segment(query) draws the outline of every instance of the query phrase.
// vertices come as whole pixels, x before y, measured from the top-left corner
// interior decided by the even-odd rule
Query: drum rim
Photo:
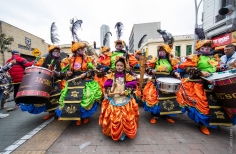
[[[159,82],[170,84],[181,84],[181,80],[175,78],[167,77],[161,77],[159,78],[157,78],[156,81]],[[171,83],[164,81],[157,80],[160,79],[160,78],[168,78],[173,80],[180,81],[175,83]]]
[[[42,67],[34,66],[30,66],[32,67],[26,67],[25,71],[26,70],[32,68],[38,68],[46,70],[52,73],[52,71],[46,68]]]

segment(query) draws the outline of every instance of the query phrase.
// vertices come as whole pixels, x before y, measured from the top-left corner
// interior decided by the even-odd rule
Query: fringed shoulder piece
[[[199,56],[196,54],[190,54],[192,55],[188,55],[187,58],[188,59],[189,59],[193,62],[197,63],[199,60]]]
[[[135,77],[134,77],[128,73],[126,73],[126,81],[131,81],[136,80]]]
[[[115,73],[110,73],[104,76],[108,77],[106,78],[109,79],[113,80],[114,78]]]

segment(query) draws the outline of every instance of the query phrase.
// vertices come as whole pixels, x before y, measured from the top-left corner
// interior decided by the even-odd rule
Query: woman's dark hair
[[[43,67],[48,69],[48,65],[51,64],[51,60],[54,59],[54,63],[53,61],[52,65],[54,68],[56,65],[56,71],[59,72],[60,70],[60,65],[61,57],[56,58],[55,59],[52,55],[53,50],[51,50],[45,59],[45,60],[42,66]]]
[[[126,69],[125,60],[124,58],[120,57],[119,58],[115,63],[115,67],[118,62],[122,62],[124,65],[125,70]]]

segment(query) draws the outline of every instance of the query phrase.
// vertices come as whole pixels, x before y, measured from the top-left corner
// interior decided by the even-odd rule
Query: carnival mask
[[[166,51],[162,50],[159,51],[159,56],[161,57],[165,57],[166,55]]]
[[[210,53],[210,49],[212,48],[208,47],[201,47],[199,51],[200,52],[204,54],[208,54],[207,55]]]
[[[52,53],[52,56],[56,58],[60,57],[60,51],[56,49],[56,51],[55,49]]]
[[[116,48],[117,51],[119,51],[123,49],[123,48],[122,44],[117,44],[115,48]]]
[[[82,49],[78,49],[77,52],[78,55],[83,56],[84,55],[84,51],[86,50]]]

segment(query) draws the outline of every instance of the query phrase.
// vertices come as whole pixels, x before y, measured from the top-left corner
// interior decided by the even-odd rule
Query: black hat
[[[19,51],[15,50],[12,50],[11,54],[12,52],[12,55],[16,54],[20,54]]]

